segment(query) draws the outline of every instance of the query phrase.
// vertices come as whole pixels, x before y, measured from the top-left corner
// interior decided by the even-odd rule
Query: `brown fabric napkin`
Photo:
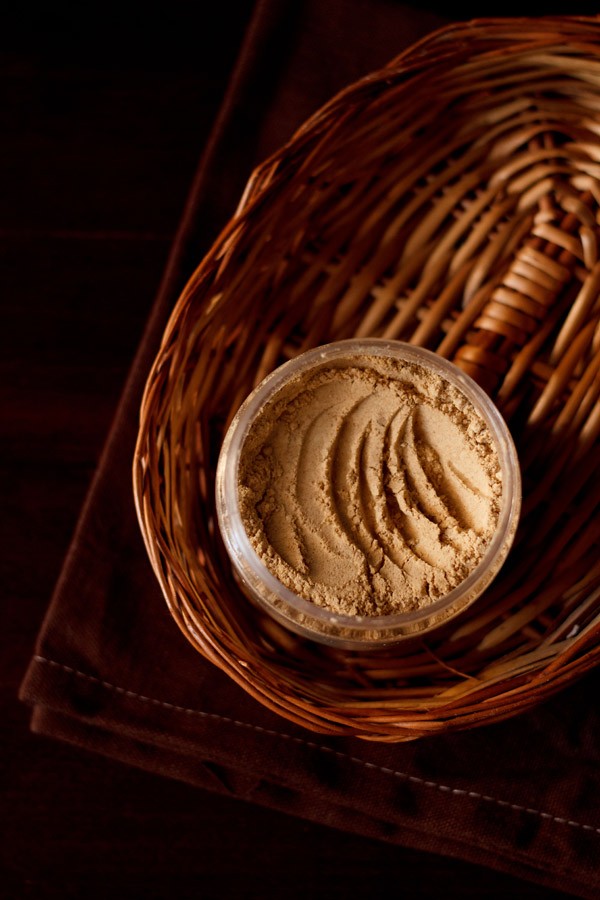
[[[600,682],[595,672],[536,710],[502,724],[406,744],[391,745],[328,737],[302,730],[263,708],[192,649],[170,618],[146,556],[134,512],[130,473],[141,392],[171,307],[190,271],[233,209],[252,167],[289,135],[294,127],[341,87],[385,63],[419,37],[443,22],[442,17],[387,0],[334,0],[287,4],[266,0],[257,4],[222,110],[202,160],[163,282],[123,395],[120,407],[20,694],[33,708],[32,729],[144,768],[343,829],[497,868],[584,897],[598,897],[600,836],[599,718],[595,702]]]

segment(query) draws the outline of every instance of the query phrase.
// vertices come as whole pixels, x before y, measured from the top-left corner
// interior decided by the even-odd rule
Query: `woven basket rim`
[[[502,599],[506,629],[519,616],[525,620],[519,627],[520,642],[494,660],[480,626],[475,649],[487,664],[464,674],[458,665],[451,680],[454,656],[440,658],[440,646],[424,647],[405,658],[375,661],[337,653],[321,654],[262,622],[258,627],[247,610],[233,613],[239,600],[222,550],[214,533],[209,450],[213,439],[206,409],[209,385],[215,389],[213,420],[222,390],[221,406],[230,418],[248,386],[273,367],[286,345],[282,335],[287,313],[277,292],[277,276],[286,281],[285,265],[305,278],[320,280],[333,295],[333,278],[323,265],[324,252],[313,237],[300,244],[303,254],[317,257],[294,269],[291,263],[293,244],[288,244],[284,261],[274,255],[270,267],[263,243],[257,240],[260,228],[285,230],[281,212],[284,201],[293,222],[303,200],[317,222],[334,235],[336,226],[322,197],[332,196],[348,218],[348,209],[331,173],[331,164],[351,121],[361,127],[369,111],[387,105],[397,95],[405,102],[409,83],[417,96],[426,89],[434,71],[447,71],[451,61],[457,84],[462,65],[483,73],[503,101],[501,80],[515,79],[509,63],[517,58],[535,74],[549,65],[540,51],[559,44],[564,70],[559,73],[566,85],[563,106],[577,124],[564,126],[576,139],[583,128],[580,106],[593,121],[592,101],[595,71],[589,64],[592,54],[600,69],[600,16],[547,16],[534,20],[517,17],[506,19],[482,18],[447,26],[430,34],[379,69],[340,92],[308,119],[283,146],[253,171],[237,209],[188,282],[176,304],[146,384],[134,461],[134,492],[137,512],[148,553],[175,621],[194,646],[260,702],[284,716],[314,730],[351,734],[379,740],[401,740],[497,721],[535,705],[595,666],[600,658],[600,620],[596,613],[600,579],[592,566],[588,572],[576,568],[593,559],[597,539],[584,530],[593,513],[580,503],[581,531],[566,536],[551,524],[548,535],[557,547],[564,538],[566,558],[574,557],[571,567],[558,561],[573,616],[560,613],[566,634],[546,640],[543,610],[527,621],[522,608],[510,613],[512,593]],[[525,294],[505,285],[508,271],[514,285],[519,280],[508,264],[494,268],[472,293],[470,304],[481,302],[479,338],[452,346],[451,337],[469,311],[454,305],[454,295],[479,274],[469,257],[451,270],[465,243],[449,256],[449,274],[433,299],[416,303],[414,288],[387,328],[422,311],[422,319],[415,324],[416,344],[435,318],[434,332],[454,316],[440,346],[460,354],[457,361],[468,373],[475,366],[505,413],[519,423],[522,409],[513,410],[519,387],[528,375],[539,394],[526,410],[538,428],[562,428],[574,446],[585,445],[572,480],[580,492],[561,500],[569,510],[593,477],[597,438],[593,405],[581,422],[576,422],[594,387],[598,353],[592,358],[593,336],[598,330],[592,300],[575,328],[572,320],[573,349],[562,347],[554,370],[542,339],[568,319],[573,285],[588,290],[596,270],[592,259],[596,237],[594,219],[595,199],[593,156],[579,172],[579,158],[566,142],[552,150],[559,159],[552,203],[562,211],[561,229],[554,225],[547,193],[533,228],[540,232],[526,242],[524,234],[510,261],[517,260],[519,271],[542,271],[538,282]],[[233,319],[231,299],[238,284],[256,265],[263,265],[256,290],[273,291],[273,310],[262,310],[270,331],[245,335],[242,320]],[[363,307],[352,295],[351,280],[365,269],[364,258],[353,269],[351,253],[325,259],[327,266],[350,272],[339,292],[341,302],[323,302],[322,311],[330,327],[350,328]],[[466,148],[453,151],[459,162],[495,128],[501,133],[502,122],[477,131],[472,124],[481,113],[491,115],[476,87],[470,92],[458,85],[452,99],[460,110],[474,108],[473,119],[459,119],[465,134],[474,133]],[[207,522],[181,498],[191,459],[200,471],[200,496]],[[497,221],[503,223],[514,197],[529,199],[544,181],[542,176],[519,192],[510,172]],[[568,269],[569,278],[556,291],[556,305],[540,312],[551,290],[546,284]],[[468,624],[451,637],[463,660],[470,660]],[[239,362],[238,380],[227,374],[227,395],[218,380],[219,366],[230,367],[232,359]],[[378,178],[393,184],[391,163],[383,157],[376,160]],[[495,620],[493,607],[478,612],[481,622],[489,615],[493,635],[500,635],[503,623]],[[199,580],[186,545],[186,534],[196,533],[195,564],[203,572]],[[242,350],[247,344],[257,358],[252,372],[245,371]],[[304,340],[319,343],[319,321],[314,315]],[[355,184],[368,177],[357,162],[353,171],[346,157],[343,165],[355,174]],[[536,256],[542,243],[547,254],[547,271],[539,269]],[[436,694],[426,692],[432,669],[441,687]],[[580,83],[576,62],[586,59],[589,71]],[[543,586],[529,603],[526,613],[552,588]],[[538,332],[526,331],[539,316],[540,347],[532,349]],[[491,172],[485,184],[492,185],[498,171],[493,160],[485,162]],[[565,424],[557,405],[561,399],[572,418]],[[419,224],[424,234],[432,215],[429,206]],[[544,146],[527,152],[545,161]],[[375,192],[366,192],[358,198],[367,207]],[[578,633],[571,619],[579,610],[582,624]],[[575,174],[563,175],[560,166],[575,165]],[[571,188],[587,178],[592,186],[588,189]],[[336,665],[341,672],[342,690],[333,675]],[[496,351],[498,346],[511,345],[506,357]],[[413,241],[416,255],[429,245]],[[367,263],[383,253],[379,243]],[[497,325],[502,330],[489,339],[489,328]],[[482,203],[481,217],[495,209]],[[549,93],[548,110],[559,105]],[[377,304],[371,295],[367,319]],[[557,442],[556,459],[567,449]],[[426,260],[415,271],[428,273]],[[378,208],[390,216],[382,197]],[[381,127],[381,140],[389,140],[388,131]],[[406,205],[393,211],[400,220]],[[313,178],[312,194],[308,194],[307,179]],[[449,227],[440,240],[450,242]],[[532,504],[541,502],[531,488]],[[394,674],[385,682],[386,665]],[[501,289],[506,295],[503,301],[495,299]],[[367,147],[375,159],[378,148]],[[516,340],[524,334],[522,351]],[[490,389],[493,375],[500,383]],[[470,196],[466,216],[475,201]]]

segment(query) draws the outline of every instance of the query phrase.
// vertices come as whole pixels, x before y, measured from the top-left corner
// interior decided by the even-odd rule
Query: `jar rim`
[[[450,361],[427,349],[399,341],[379,338],[351,338],[317,346],[284,363],[268,375],[246,398],[232,420],[221,447],[216,473],[216,507],[220,532],[235,571],[250,598],[282,624],[297,633],[320,642],[352,649],[387,646],[403,639],[428,632],[452,618],[477,599],[497,574],[504,562],[514,539],[521,509],[521,481],[518,455],[507,424],[493,401],[473,379]],[[419,366],[434,372],[461,392],[484,420],[492,437],[497,454],[502,478],[502,500],[495,531],[480,561],[460,583],[445,595],[416,610],[373,616],[334,613],[293,592],[277,578],[259,557],[248,536],[241,516],[238,489],[239,468],[243,445],[256,417],[265,404],[271,401],[286,384],[312,369],[336,360],[352,359],[358,357],[380,356]]]

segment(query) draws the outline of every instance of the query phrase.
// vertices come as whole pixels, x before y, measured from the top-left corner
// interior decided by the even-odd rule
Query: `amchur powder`
[[[437,373],[414,364],[375,355],[332,361],[294,378],[260,410],[242,446],[238,480],[240,513],[247,535],[258,556],[277,579],[293,592],[336,614],[363,616],[391,615],[423,608],[457,587],[481,560],[497,527],[502,491],[501,469],[492,436],[484,420],[463,393]]]

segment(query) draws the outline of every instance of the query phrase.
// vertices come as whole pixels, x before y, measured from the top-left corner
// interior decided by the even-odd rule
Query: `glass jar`
[[[452,363],[430,351],[400,342],[373,338],[345,340],[317,347],[280,366],[261,382],[240,407],[226,434],[219,457],[216,481],[216,505],[220,530],[237,578],[245,594],[261,609],[290,630],[307,638],[330,645],[350,649],[380,648],[430,632],[469,607],[493,581],[507,557],[517,529],[521,505],[521,482],[518,456],[507,425],[494,403],[472,379]],[[257,554],[248,536],[241,513],[239,491],[240,462],[244,443],[265,405],[276,401],[286,387],[321,369],[359,364],[369,357],[386,357],[401,366],[407,364],[418,367],[447,382],[459,391],[486,425],[496,451],[502,483],[499,509],[495,530],[479,562],[458,585],[443,596],[413,610],[386,615],[348,615],[334,612],[294,592],[280,581]]]

